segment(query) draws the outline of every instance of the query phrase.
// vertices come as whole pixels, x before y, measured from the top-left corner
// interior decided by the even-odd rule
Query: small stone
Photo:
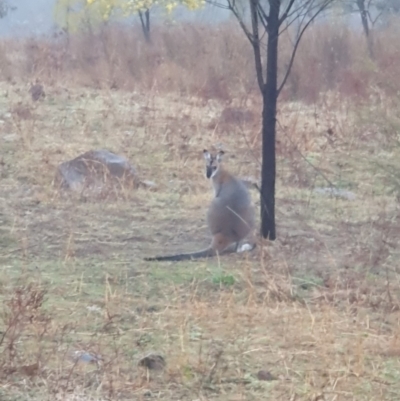
[[[98,363],[102,361],[102,357],[99,355],[91,353],[84,351],[78,350],[71,353],[71,357],[75,362],[94,363],[98,364]]]
[[[257,373],[257,377],[259,380],[266,381],[271,381],[276,380],[278,379],[269,372],[270,371],[265,370],[261,370]]]
[[[140,184],[144,187],[150,189],[156,188],[157,186],[155,182],[147,180],[143,180],[139,182],[141,183]]]
[[[139,360],[138,365],[146,368],[150,370],[163,370],[166,364],[164,357],[159,354],[153,353],[149,353],[143,357]]]

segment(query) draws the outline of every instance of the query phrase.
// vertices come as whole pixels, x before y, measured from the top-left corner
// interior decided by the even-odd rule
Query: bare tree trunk
[[[262,131],[262,161],[261,204],[261,233],[263,237],[272,240],[276,240],[275,217],[275,190],[276,168],[276,155],[275,148],[276,126],[277,94],[278,96],[277,85],[278,49],[279,27],[279,17],[281,0],[269,0],[270,6],[270,10],[268,22],[268,38],[266,74],[266,83],[262,94],[263,98]]]
[[[263,97],[262,130],[262,155],[261,188],[261,236],[272,240],[276,240],[275,213],[276,152],[275,147],[277,102],[279,94],[289,75],[298,46],[305,31],[316,18],[320,14],[330,6],[335,0],[267,0],[249,0],[251,23],[251,29],[248,28],[235,0],[227,0],[228,8],[237,19],[244,33],[253,47],[254,57],[258,84]],[[280,26],[287,20],[287,27],[296,20],[300,21],[300,30],[293,49],[289,65],[279,88],[277,84],[278,66],[278,43]],[[262,59],[265,33],[267,37],[266,67],[263,67]],[[280,10],[283,1],[285,10],[280,17]],[[264,80],[263,68],[266,68],[266,76]],[[260,34],[260,26],[265,32]],[[214,0],[205,0],[213,4]]]
[[[372,33],[369,26],[368,17],[368,12],[365,6],[365,0],[357,0],[357,5],[359,9],[360,14],[364,32],[366,38],[369,56],[370,56],[372,60],[374,57],[374,53],[373,38]]]
[[[145,39],[147,43],[151,43],[150,28],[150,10],[148,9],[146,9],[144,13],[140,10],[138,11],[141,23],[142,29]]]

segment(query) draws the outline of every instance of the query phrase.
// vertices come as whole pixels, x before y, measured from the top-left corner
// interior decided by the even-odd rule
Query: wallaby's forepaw
[[[240,253],[253,250],[255,248],[256,244],[245,243],[241,245],[240,245],[237,250],[237,253]]]

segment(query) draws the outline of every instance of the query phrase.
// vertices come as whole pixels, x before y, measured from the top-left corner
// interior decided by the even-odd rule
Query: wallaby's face
[[[224,153],[221,149],[216,155],[212,155],[211,153],[204,149],[203,153],[206,161],[206,177],[210,179],[214,177],[217,173],[220,167],[220,164],[222,160],[222,155],[223,157]]]

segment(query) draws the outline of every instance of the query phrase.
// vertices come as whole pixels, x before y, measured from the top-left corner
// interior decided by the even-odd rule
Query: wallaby
[[[212,241],[209,247],[201,251],[174,255],[145,258],[148,261],[180,261],[214,256],[217,254],[236,252],[240,252],[253,249],[256,244],[240,244],[254,230],[255,222],[255,215],[249,192],[244,183],[224,169],[221,164],[224,152],[220,151],[215,155],[211,155],[207,150],[203,150],[204,156],[206,163],[206,177],[212,180],[215,195],[208,210],[207,217],[207,221],[209,229],[212,235]]]

